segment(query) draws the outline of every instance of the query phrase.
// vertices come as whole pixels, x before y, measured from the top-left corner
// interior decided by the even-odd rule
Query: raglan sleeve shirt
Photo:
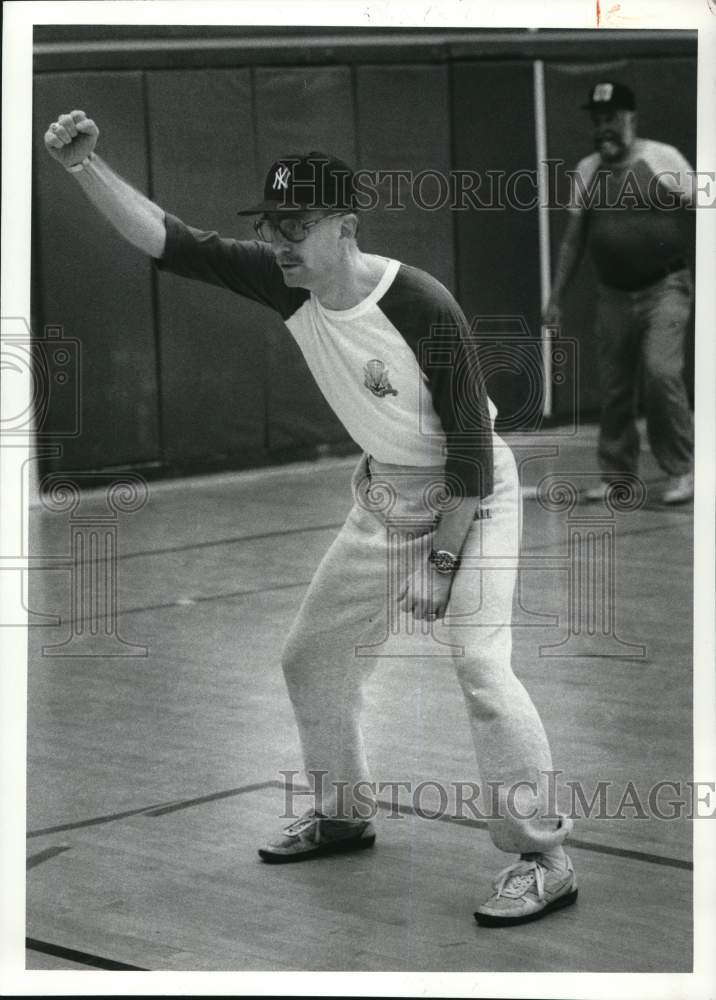
[[[377,305],[412,350],[431,398],[433,408],[445,437],[444,447],[446,483],[454,495],[485,497],[493,492],[493,418],[496,412],[487,395],[478,355],[478,344],[463,312],[450,292],[432,276],[414,267],[401,265],[395,279]]]
[[[222,287],[274,309],[286,320],[308,295],[304,290],[287,288],[271,249],[259,241],[241,241],[220,237],[216,232],[204,231],[188,226],[171,214],[165,213],[166,242],[163,256],[154,262],[160,269]]]
[[[671,271],[685,267],[688,250],[682,209],[692,207],[694,174],[687,160],[675,147],[651,140],[637,138],[626,161],[613,164],[604,164],[596,152],[581,160],[572,175],[572,186],[569,210],[585,218],[590,251],[600,281],[604,286],[625,291],[635,291],[655,283]]]
[[[294,337],[328,403],[361,448],[380,461],[400,465],[434,465],[444,460],[446,485],[454,495],[484,497],[493,492],[492,416],[478,361],[477,346],[466,319],[450,292],[433,277],[418,269],[390,261],[377,288],[363,302],[348,310],[327,310],[305,289],[288,287],[270,249],[258,241],[237,241],[189,227],[171,215],[166,215],[167,241],[163,257],[157,263],[160,268],[222,287],[277,310]]]
[[[630,166],[635,181],[656,207],[668,210],[675,208],[679,203],[692,208],[695,200],[695,182],[696,176],[690,163],[676,147],[664,143],[641,139],[636,144],[637,154]],[[591,190],[600,164],[599,154],[595,152],[580,160],[570,175],[570,193],[567,207],[570,212],[579,214],[592,207],[605,207],[600,204],[600,198],[605,194],[609,196],[607,189]],[[614,201],[619,198],[612,193]]]

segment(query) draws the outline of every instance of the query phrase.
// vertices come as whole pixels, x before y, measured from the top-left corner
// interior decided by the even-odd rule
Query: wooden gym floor
[[[71,624],[70,515],[35,505],[31,512],[32,553],[48,565],[29,574],[31,611],[28,726],[27,969],[275,970],[679,972],[692,969],[691,827],[687,817],[661,820],[648,805],[648,793],[660,780],[684,784],[692,774],[692,506],[669,508],[659,505],[660,473],[647,453],[642,468],[649,498],[639,510],[608,515],[598,504],[550,511],[533,499],[524,499],[523,571],[515,613],[514,666],[543,715],[557,767],[591,799],[601,782],[608,782],[608,807],[578,820],[568,847],[579,877],[579,903],[534,924],[508,930],[478,929],[471,914],[507,858],[493,847],[479,819],[418,816],[415,799],[403,790],[396,810],[384,794],[374,851],[291,866],[265,866],[256,855],[257,846],[281,826],[286,797],[283,771],[300,768],[298,741],[278,664],[278,651],[314,569],[347,513],[353,458],[151,485],[142,509],[116,515],[118,615],[100,657]],[[453,783],[477,778],[465,713],[449,660],[386,658],[375,672],[368,689],[365,728],[374,779]],[[614,575],[604,580],[606,633],[573,635],[568,614],[570,532],[582,519],[614,540]],[[594,428],[586,428],[575,438],[536,436],[511,439],[528,488],[550,472],[563,472],[579,489],[594,483]],[[79,534],[108,510],[101,491],[92,491],[73,515]],[[659,801],[662,814],[676,794],[669,788]],[[430,812],[437,803],[427,794],[417,804]]]

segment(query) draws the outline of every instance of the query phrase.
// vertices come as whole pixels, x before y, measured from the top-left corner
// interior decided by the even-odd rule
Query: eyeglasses
[[[261,240],[269,243],[274,241],[278,232],[290,242],[297,243],[303,241],[310,230],[324,221],[347,214],[346,212],[335,212],[316,220],[308,221],[290,216],[283,216],[276,222],[264,217],[255,222],[254,227],[256,233]]]

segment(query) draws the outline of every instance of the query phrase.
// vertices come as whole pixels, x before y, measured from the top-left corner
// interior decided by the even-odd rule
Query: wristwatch
[[[459,568],[460,562],[460,557],[447,550],[436,550],[432,549],[429,555],[428,561],[435,569],[439,574],[449,575],[453,573]]]

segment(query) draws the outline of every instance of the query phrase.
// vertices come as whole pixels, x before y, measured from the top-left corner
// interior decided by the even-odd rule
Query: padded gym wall
[[[489,170],[503,176],[535,169],[533,58],[542,47],[537,36],[494,55],[488,39],[479,50],[407,47],[399,56],[365,44],[340,51],[345,64],[334,65],[337,51],[297,47],[294,52],[246,49],[246,57],[222,51],[215,55],[225,68],[190,68],[211,57],[190,49],[173,69],[174,50],[157,54],[153,64],[144,47],[107,55],[133,68],[104,70],[100,51],[84,72],[65,72],[67,52],[35,79],[35,164],[33,277],[36,325],[62,325],[66,336],[80,339],[83,352],[82,436],[64,441],[64,454],[54,465],[65,470],[155,464],[166,471],[223,466],[239,467],[312,453],[316,446],[349,443],[345,431],[326,404],[289,333],[271,311],[216,288],[161,273],[121,239],[87,202],[77,184],[46,156],[41,139],[47,125],[59,112],[79,105],[99,121],[101,154],[131,183],[192,225],[253,239],[252,220],[237,218],[235,209],[258,197],[268,165],[280,153],[318,148],[334,152],[366,170],[477,171],[484,180],[478,196],[488,201]],[[361,245],[429,270],[455,292],[469,319],[492,316],[478,331],[503,352],[487,373],[488,390],[499,406],[502,429],[522,413],[534,385],[521,369],[512,339],[522,323],[535,347],[540,335],[539,247],[537,210],[510,210],[504,190],[494,190],[494,208],[420,209],[407,189],[406,210],[389,210],[385,184],[377,211],[362,213]],[[636,55],[617,35],[613,43],[626,59],[599,63],[590,34],[584,60],[574,63],[576,48],[547,50],[545,69],[548,155],[572,166],[591,149],[591,129],[579,108],[591,82],[604,73],[625,78],[638,92],[640,133],[675,145],[695,162],[696,61],[682,45],[679,56]],[[599,403],[593,337],[594,280],[587,263],[580,270],[566,302],[564,333],[580,342],[580,410],[592,416]],[[550,211],[553,261],[564,224],[564,210]],[[554,386],[555,416],[570,416],[569,392]],[[54,393],[49,419],[67,423],[60,394]],[[421,191],[427,200],[436,190],[429,178]],[[529,181],[518,191],[528,198]]]
[[[257,143],[257,164],[251,200],[255,200],[263,188],[266,171],[278,156],[294,152],[324,151],[355,164],[355,141],[351,73],[348,67],[283,67],[279,70],[259,68],[255,71],[255,116]],[[349,440],[346,431],[328,406],[301,356],[299,348],[281,323],[266,324],[267,351],[268,445],[274,454],[288,453],[296,447]]]
[[[58,459],[49,461],[45,468],[76,470],[122,465],[137,465],[159,459],[156,369],[150,262],[124,242],[90,205],[76,182],[45,152],[43,138],[47,125],[62,112],[80,107],[100,125],[102,152],[118,171],[140,189],[147,190],[147,160],[141,74],[136,72],[37,75],[34,82],[34,136],[35,177],[33,270],[41,282],[36,324],[62,326],[65,338],[75,338],[80,342],[81,362],[80,436],[62,439],[63,453]],[[66,421],[70,415],[65,413],[56,419]]]
[[[170,464],[221,464],[232,458],[250,463],[262,457],[266,442],[266,325],[273,319],[266,309],[228,291],[174,275],[157,272],[161,403],[165,460]],[[255,197],[254,178],[256,171],[250,72],[246,70],[216,70],[153,72],[147,75],[147,101],[152,169],[152,198],[166,210],[197,228],[217,231],[225,237],[238,234],[237,208]]]
[[[545,67],[545,87],[548,158],[564,160],[565,169],[572,170],[578,161],[593,151],[592,126],[588,113],[580,109],[587,99],[589,88],[601,78],[619,79],[633,88],[637,99],[638,115],[638,134],[676,146],[695,166],[696,138],[696,61],[689,59],[670,58],[665,67],[664,60],[644,59],[582,64],[556,64]],[[565,297],[562,324],[564,336],[578,339],[580,355],[579,376],[579,409],[583,414],[599,408],[600,396],[597,371],[597,355],[593,332],[596,295],[595,273],[587,253]],[[567,211],[559,208],[551,211],[551,246],[553,267],[566,222]],[[559,169],[557,190],[551,192],[551,204],[556,193],[559,204],[566,201],[569,192],[564,169]],[[564,411],[567,394],[556,386],[554,398],[556,416]],[[693,336],[691,336],[686,359],[687,381],[693,383]]]
[[[540,310],[538,222],[536,208],[517,210],[509,208],[510,192],[506,183],[491,182],[489,170],[505,180],[519,171],[536,171],[536,153],[534,123],[533,70],[531,62],[486,62],[456,63],[453,67],[452,107],[453,123],[454,170],[476,171],[483,180],[476,194],[484,208],[465,207],[453,213],[457,244],[457,296],[470,322],[481,317],[477,334],[486,341],[482,354],[488,392],[498,407],[500,426],[510,426],[510,414],[529,410],[533,417],[539,417],[539,404],[529,403],[538,389],[530,372],[535,353],[531,348],[524,356],[530,364],[524,365],[519,344],[524,336],[536,341],[541,335]],[[526,204],[534,197],[534,186],[527,179],[515,187],[519,200]]]
[[[361,244],[364,248],[428,270],[451,290],[455,291],[454,238],[449,201],[433,209],[421,206],[439,205],[446,200],[435,176],[449,177],[451,144],[448,77],[448,66],[412,65],[360,66],[356,68],[357,165],[365,171],[407,171],[414,177],[423,171],[427,172],[421,185],[416,184],[415,199],[409,181],[394,182],[395,202],[406,206],[390,209],[391,187],[387,180],[377,184],[376,192],[381,198],[375,210],[364,212],[361,217]]]

